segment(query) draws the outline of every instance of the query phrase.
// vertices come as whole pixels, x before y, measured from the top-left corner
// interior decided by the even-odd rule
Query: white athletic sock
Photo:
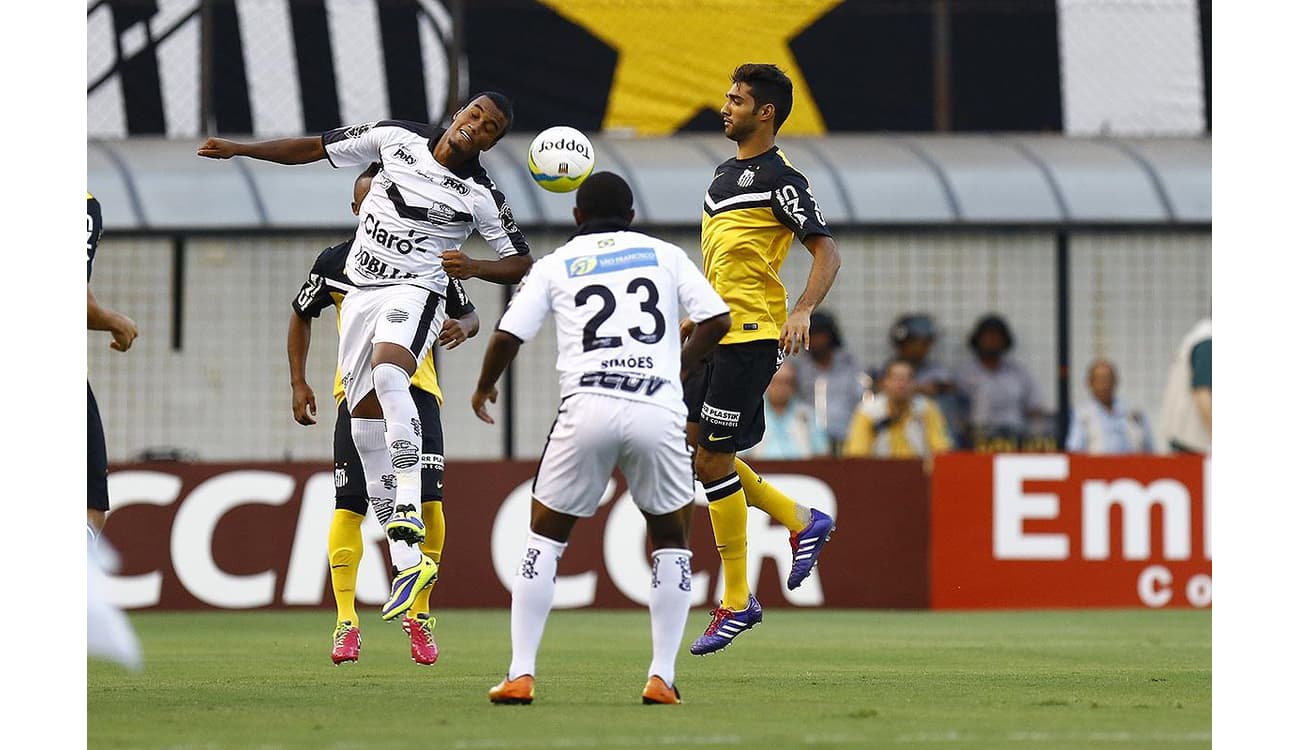
[[[651,556],[651,575],[649,602],[652,636],[653,657],[647,676],[659,675],[670,687],[675,683],[675,660],[681,643],[691,601],[691,551],[685,549],[663,548],[654,551]]]
[[[395,511],[408,506],[419,516],[421,503],[420,460],[422,431],[417,408],[410,392],[410,376],[399,366],[388,363],[381,363],[373,368],[373,380],[376,394],[385,415],[386,439],[396,483],[394,506]]]
[[[386,432],[385,421],[381,419],[351,418],[351,430],[354,444],[361,459],[370,506],[381,526],[385,526],[391,518],[394,504],[395,477],[385,436]],[[393,564],[400,569],[411,567],[420,561],[419,549],[407,543],[389,541],[389,548]]]
[[[537,653],[554,596],[557,564],[567,545],[530,532],[522,560],[514,578],[512,592],[511,627],[512,658],[507,677],[512,680],[524,674],[535,675]]]

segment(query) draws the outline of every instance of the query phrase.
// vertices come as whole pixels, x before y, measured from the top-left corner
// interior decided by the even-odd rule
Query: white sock
[[[650,585],[649,606],[651,623],[653,655],[648,676],[658,675],[671,687],[675,682],[675,660],[681,643],[691,601],[691,551],[685,549],[663,548],[654,551],[651,556],[652,575]]]
[[[557,564],[567,545],[530,532],[522,560],[514,578],[512,591],[511,626],[512,659],[507,677],[512,680],[526,674],[535,675],[537,653],[554,596]]]
[[[351,418],[351,428],[354,444],[361,459],[366,481],[367,493],[371,508],[381,526],[385,526],[391,518],[393,512],[396,481],[386,440],[385,420],[380,419]],[[394,565],[401,570],[410,567],[420,562],[420,549],[405,542],[389,542],[390,555]]]

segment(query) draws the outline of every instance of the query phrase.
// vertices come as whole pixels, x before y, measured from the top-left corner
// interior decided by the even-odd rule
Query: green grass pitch
[[[682,648],[677,677],[685,703],[678,707],[640,705],[649,657],[649,619],[645,611],[561,611],[552,614],[539,658],[537,698],[532,706],[492,706],[485,691],[502,677],[509,660],[509,611],[443,610],[436,632],[442,655],[434,667],[415,666],[400,626],[382,622],[374,611],[362,614],[362,662],[335,668],[328,659],[333,612],[139,613],[131,616],[145,650],[146,669],[138,675],[98,661],[88,663],[88,743],[90,748],[309,748],[313,750],[555,748],[967,747],[972,748],[1209,747],[1211,734],[1211,616],[1209,611],[1075,611],[968,613],[770,610],[761,625],[718,654],[700,659]],[[694,610],[687,625],[686,644],[707,624],[707,613]]]

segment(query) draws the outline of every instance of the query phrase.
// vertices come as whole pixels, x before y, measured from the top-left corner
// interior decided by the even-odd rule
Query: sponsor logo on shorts
[[[702,404],[701,415],[712,423],[724,427],[737,427],[741,414],[737,411],[731,411],[718,408],[706,403]]]
[[[394,309],[387,312],[385,317],[389,322],[397,324],[406,322],[410,317],[409,313],[403,310]]]
[[[711,432],[706,438],[708,442],[718,442],[729,439],[732,436],[726,435],[718,436]]]
[[[445,467],[444,455],[439,454],[422,453],[420,457],[420,464],[422,469],[430,469],[443,470]],[[440,480],[437,487],[441,488],[442,484]]]
[[[652,247],[636,247],[605,254],[581,256],[566,260],[566,270],[569,277],[574,277],[619,271],[630,268],[658,265],[657,255]]]

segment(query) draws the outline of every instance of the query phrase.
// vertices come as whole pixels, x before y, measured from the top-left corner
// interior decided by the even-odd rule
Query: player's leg
[[[694,509],[690,455],[685,445],[684,416],[659,407],[629,402],[625,409],[633,418],[622,420],[628,438],[620,462],[633,499],[646,518],[648,538],[652,549],[649,603],[652,640],[652,657],[641,699],[647,704],[674,704],[682,702],[675,675],[676,656],[680,647],[691,602],[691,552],[688,547],[689,531]]]
[[[358,661],[361,643],[359,619],[355,606],[356,582],[364,545],[361,528],[367,509],[366,482],[361,459],[353,443],[350,416],[345,404],[339,404],[334,436],[335,504],[328,535],[328,553],[331,583],[335,599],[337,614],[331,658],[335,664]]]
[[[421,517],[425,528],[425,539],[419,544],[421,552],[439,565],[441,574],[442,552],[445,539],[445,518],[443,512],[443,474],[444,470],[443,437],[438,400],[434,395],[413,386],[411,392],[416,403],[422,429],[421,477],[422,497]],[[418,593],[412,606],[403,619],[403,628],[410,637],[412,658],[417,664],[430,665],[436,663],[439,653],[433,634],[437,619],[431,615],[429,601],[436,581]]]
[[[512,583],[511,628],[512,660],[505,679],[488,692],[493,703],[531,703],[538,650],[554,596],[556,571],[571,531],[578,518],[592,516],[596,510],[618,456],[617,434],[603,417],[614,398],[578,393],[563,400],[542,455],[532,489],[533,497],[530,527],[522,559]]]
[[[378,522],[386,527],[392,523],[395,510],[397,475],[390,448],[387,426],[379,397],[374,388],[375,376],[372,364],[379,322],[391,307],[392,291],[387,288],[374,289],[358,289],[344,298],[340,323],[339,366],[342,373],[347,402],[352,416],[351,430],[355,447],[363,465],[369,502]],[[380,613],[384,619],[393,619],[410,607],[417,592],[436,578],[437,566],[411,542],[389,536],[389,549],[394,568],[392,592]],[[417,486],[415,525],[418,530],[423,525],[418,516],[418,490]],[[418,465],[418,448],[412,465]],[[406,391],[409,383],[401,387]]]
[[[104,526],[109,505],[109,499],[107,485],[107,472],[108,468],[105,439],[102,422],[96,400],[88,382],[87,395],[88,410],[87,429],[88,464],[87,525],[88,538],[92,543],[97,539]]]
[[[787,588],[791,590],[798,588],[809,575],[816,564],[823,548],[835,527],[833,519],[822,511],[799,504],[757,473],[738,456],[734,462],[748,504],[763,511],[789,529],[792,554],[791,570],[787,579]]]

